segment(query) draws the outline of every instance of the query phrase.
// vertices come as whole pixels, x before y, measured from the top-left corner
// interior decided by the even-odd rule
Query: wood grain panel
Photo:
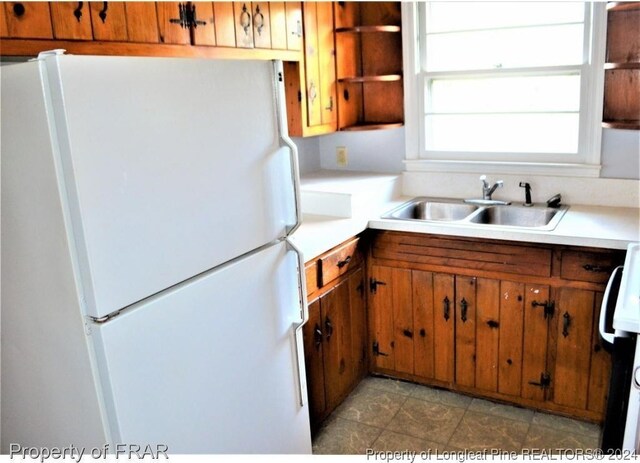
[[[125,6],[124,2],[89,2],[92,29],[93,31],[93,39],[101,41],[127,41],[128,39]]]
[[[637,91],[640,86],[640,69],[614,69],[605,71],[604,110],[604,121],[623,121],[627,120],[636,121],[640,120],[640,92]]]
[[[274,49],[281,49],[283,50],[287,49],[287,34],[286,19],[285,2],[269,2],[271,38],[271,47]]]
[[[524,322],[524,284],[502,281],[500,285],[500,334],[498,392],[509,395],[519,396],[521,392],[522,374],[522,358]]]
[[[156,6],[154,2],[125,2],[125,8],[127,23],[127,33],[129,42],[146,43],[160,43],[160,36],[159,25]]]
[[[214,18],[216,37],[216,42],[217,46],[232,47],[236,47],[235,16],[234,18],[233,4],[230,2],[213,2],[214,12]]]
[[[622,63],[640,63],[640,8],[635,10],[619,11],[608,11],[607,38],[607,62]]]
[[[321,118],[322,124],[330,124],[335,123],[337,119],[336,96],[336,77],[334,39],[333,12],[333,7],[331,2],[318,2],[316,14],[317,20],[318,59],[319,63],[320,78],[319,85]]]
[[[297,51],[302,50],[303,40],[302,6],[300,2],[285,2],[285,9],[287,21],[287,49],[290,50]]]
[[[8,30],[5,5],[1,4],[0,5],[0,37],[6,37],[9,35]]]
[[[338,83],[338,127],[341,128],[352,126],[354,125],[363,118],[362,95],[363,94],[362,89],[363,84],[357,83]]]
[[[371,269],[371,273],[370,278],[383,282],[385,285],[378,285],[375,293],[371,294],[369,300],[372,325],[372,342],[378,343],[380,355],[373,355],[373,362],[376,367],[391,370],[395,370],[394,341],[394,328],[393,294],[391,286],[392,281],[393,269],[389,267],[379,266],[374,265]]]
[[[203,45],[212,46],[216,45],[215,22],[214,18],[213,3],[211,2],[191,2],[192,7],[195,8],[195,16],[198,21],[204,21],[206,24],[199,24],[192,28],[192,43],[195,45]]]
[[[402,51],[402,38],[401,33],[377,33],[361,34],[362,71],[362,75],[371,76],[393,74],[402,74],[403,66],[401,49]],[[341,34],[344,35],[356,35],[354,34]]]
[[[392,271],[392,293],[393,315],[394,326],[393,330],[395,366],[395,370],[400,372],[413,374],[414,370],[414,346],[412,294],[411,281],[411,270],[393,268]]]
[[[477,315],[476,338],[476,356],[475,387],[482,390],[496,392],[498,388],[498,365],[500,337],[503,332],[500,317],[500,282],[497,280],[478,278],[477,283]]]
[[[587,409],[604,414],[606,409],[607,399],[607,395],[609,387],[609,382],[611,374],[611,356],[604,348],[603,342],[599,333],[598,324],[594,322],[593,329],[592,341],[590,346],[591,350],[591,366],[590,370]],[[603,294],[599,293],[595,293],[594,310],[594,321],[599,320]]]
[[[527,399],[545,401],[545,388],[530,383],[540,383],[542,373],[548,373],[546,357],[549,329],[549,318],[545,317],[544,308],[539,305],[550,301],[549,287],[540,285],[526,285],[525,290],[524,313],[524,327],[522,374],[522,383],[521,396]]]
[[[308,398],[310,418],[312,423],[317,423],[320,418],[324,414],[326,407],[324,384],[324,374],[323,351],[321,312],[320,307],[320,299],[317,299],[309,303],[309,319],[303,328],[303,335]]]
[[[17,38],[52,39],[53,35],[49,3],[47,2],[3,2],[0,6],[5,8],[8,37]]]
[[[351,385],[355,386],[366,373],[367,367],[366,358],[367,332],[365,294],[365,288],[364,271],[361,267],[353,273],[348,279],[350,299],[350,311],[351,323],[348,328],[351,332],[352,347],[350,359]]]
[[[400,2],[370,2],[361,2],[361,18],[360,20],[362,25],[401,25],[401,17]]]
[[[305,272],[306,286],[307,294],[310,294],[318,290],[320,286],[319,284],[318,271],[318,260],[313,260],[306,263],[305,266]]]
[[[53,28],[54,38],[59,39],[86,40],[90,40],[93,38],[91,22],[91,14],[88,5],[84,2],[50,2],[51,19]]]
[[[435,379],[445,382],[453,382],[455,370],[454,368],[455,352],[455,287],[454,276],[446,274],[433,274],[434,323],[434,375]]]
[[[558,404],[581,409],[587,409],[590,359],[592,349],[588,348],[592,341],[593,313],[595,297],[592,291],[564,288],[559,291],[557,318],[557,348],[555,362],[553,401]]]
[[[322,121],[321,98],[320,64],[318,34],[317,2],[303,2],[304,26],[305,66],[306,70],[306,91],[307,113],[307,126],[313,126],[320,125]]]
[[[433,274],[430,272],[426,272],[414,270],[412,273],[412,285],[413,295],[412,299],[413,309],[414,365],[414,374],[427,378],[433,378],[435,375],[434,356],[435,341],[434,318],[434,295]]]
[[[353,27],[359,24],[360,20],[360,7],[362,2],[334,2],[335,26],[336,28],[349,27]]]
[[[365,84],[363,88],[364,114],[364,121],[369,123],[378,122],[387,122],[404,121],[404,115],[403,82],[401,80],[390,82],[373,82]]]
[[[455,382],[464,386],[475,387],[476,335],[476,278],[457,276],[455,279],[455,292],[456,296],[455,313],[456,318],[455,333],[455,347],[456,357],[455,372]],[[466,302],[466,310],[463,308]]]

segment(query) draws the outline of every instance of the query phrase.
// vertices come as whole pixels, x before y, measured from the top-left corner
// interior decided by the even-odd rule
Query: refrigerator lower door
[[[305,376],[294,328],[301,321],[297,274],[298,263],[296,254],[288,250],[283,241],[230,263],[138,305],[94,329],[100,375],[114,443],[167,445],[170,453],[311,453],[308,407],[300,402]]]

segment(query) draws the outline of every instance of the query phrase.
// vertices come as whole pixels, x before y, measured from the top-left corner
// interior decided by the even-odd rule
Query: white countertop
[[[326,215],[303,214],[303,223],[293,236],[292,241],[304,252],[306,262],[368,228],[478,238],[616,249],[626,249],[629,243],[640,241],[640,209],[636,208],[575,205],[570,207],[553,231],[543,231],[484,225],[476,225],[411,221],[407,220],[381,219],[380,217],[397,206],[414,198],[406,196],[397,196],[393,198],[376,198],[370,202],[357,201],[354,205],[351,217],[334,217]],[[343,194],[349,190],[348,181],[344,183],[339,180],[349,177],[342,174],[340,179],[331,179],[325,174],[328,182],[323,185],[317,185],[318,174],[311,183],[316,190],[323,189],[331,193],[337,189]],[[362,191],[362,184],[365,180],[360,172],[352,185],[357,185],[359,195]],[[334,187],[328,186],[330,181]],[[380,178],[375,176],[377,182]]]

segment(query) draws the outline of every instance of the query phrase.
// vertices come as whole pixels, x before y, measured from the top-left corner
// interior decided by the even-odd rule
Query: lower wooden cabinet
[[[356,265],[349,268],[348,271],[327,284],[319,287],[310,294],[309,311],[309,320],[303,328],[305,359],[312,429],[315,430],[322,420],[337,407],[359,382],[367,371],[366,342],[367,337],[366,324],[364,263],[356,258],[351,258]],[[308,280],[312,278],[309,263],[307,269]],[[318,258],[315,262],[320,263],[323,259]]]
[[[591,252],[548,246],[532,246],[483,240],[422,236],[381,231],[374,237],[369,268],[369,328],[371,335],[371,367],[374,372],[453,389],[468,393],[598,421],[605,412],[611,357],[600,342],[597,324],[603,289],[601,269],[621,262],[625,253],[600,250]],[[596,277],[575,272],[575,280],[567,279],[567,269],[577,265],[583,271],[597,271]],[[503,249],[510,249],[509,255],[519,257],[507,265],[509,258],[499,256]],[[576,265],[576,253],[589,259]],[[526,263],[528,259],[537,263],[527,272]],[[571,257],[567,263],[562,262],[563,254]]]

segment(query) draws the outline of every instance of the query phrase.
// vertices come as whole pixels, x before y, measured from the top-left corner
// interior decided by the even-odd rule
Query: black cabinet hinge
[[[390,354],[385,353],[380,351],[379,347],[379,343],[376,341],[375,342],[374,340],[372,348],[374,357],[375,356],[387,356]]]
[[[540,380],[539,382],[531,381],[530,380],[528,384],[539,387],[543,389],[547,388],[550,386],[551,382],[551,378],[549,374],[545,372],[542,372],[540,376]]]
[[[380,285],[386,285],[386,283],[382,281],[377,280],[374,278],[370,278],[370,291],[373,295],[374,294],[377,292],[377,286]]]

